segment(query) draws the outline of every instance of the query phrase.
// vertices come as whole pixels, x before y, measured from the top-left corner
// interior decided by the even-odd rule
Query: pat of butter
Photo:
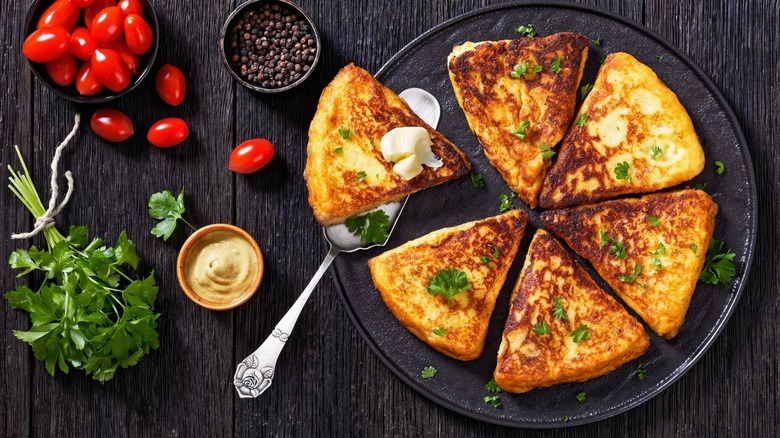
[[[421,127],[401,127],[393,129],[384,135],[379,143],[383,157],[386,161],[396,163],[392,170],[403,179],[408,181],[421,173],[424,165],[435,169],[442,166],[443,162],[434,155],[431,150],[432,142],[427,130]]]

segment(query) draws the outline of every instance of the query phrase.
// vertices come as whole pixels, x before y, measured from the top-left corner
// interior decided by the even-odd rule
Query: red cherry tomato
[[[92,5],[86,8],[84,12],[84,21],[88,29],[91,29],[92,23],[95,17],[99,12],[108,7],[116,6],[116,0],[93,0]]]
[[[112,6],[106,8],[99,12],[93,19],[90,31],[95,40],[100,43],[113,41],[122,35],[124,16],[120,8],[116,6]]]
[[[94,0],[68,0],[71,4],[79,8],[85,8],[90,6],[96,1]]]
[[[246,174],[256,172],[266,165],[274,157],[274,148],[271,142],[265,139],[252,139],[243,142],[236,147],[230,155],[229,166],[230,170],[237,173]]]
[[[70,36],[65,28],[59,27],[51,27],[36,30],[29,35],[25,40],[22,47],[22,52],[30,61],[37,62],[48,62],[58,58],[68,50]]]
[[[101,48],[96,49],[91,62],[94,73],[98,80],[105,86],[113,91],[117,92],[125,89],[130,84],[130,72],[120,54],[113,50]]]
[[[91,62],[88,61],[81,65],[76,74],[76,90],[82,95],[87,96],[91,96],[96,94],[103,90],[104,86],[99,82],[92,69]]]
[[[158,72],[155,79],[155,85],[157,93],[164,102],[172,106],[177,106],[182,102],[186,94],[186,81],[184,76],[180,69],[170,64],[165,64]]]
[[[138,0],[121,0],[118,5],[122,11],[125,16],[127,16],[130,14],[137,14],[143,17],[143,7]]]
[[[69,44],[70,52],[77,58],[85,61],[90,60],[97,46],[97,44],[88,29],[81,27],[75,27],[71,34]]]
[[[61,86],[67,86],[71,84],[75,81],[77,69],[75,57],[71,53],[67,52],[58,58],[45,64],[47,72],[52,81]]]
[[[165,118],[158,121],[151,126],[148,132],[147,137],[148,141],[154,146],[162,148],[166,148],[174,146],[184,141],[189,135],[189,130],[188,126],[184,120],[177,118]]]
[[[151,28],[147,22],[138,14],[129,14],[124,20],[124,26],[125,40],[129,49],[134,53],[138,55],[143,55],[151,48],[153,40],[153,33]]]
[[[106,140],[112,142],[121,142],[129,138],[134,132],[132,121],[126,114],[114,109],[98,109],[93,115],[90,122],[91,128],[97,135]]]
[[[128,69],[130,72],[131,76],[135,76],[138,72],[140,63],[137,55],[130,51],[123,38],[120,38],[111,42],[100,44],[100,48],[105,48],[113,50],[119,53]]]
[[[52,27],[62,27],[68,31],[73,28],[80,16],[80,9],[73,5],[67,0],[57,0],[46,9],[37,24],[37,29]]]

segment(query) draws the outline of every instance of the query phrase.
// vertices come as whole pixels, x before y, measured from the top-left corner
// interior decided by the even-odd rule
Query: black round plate
[[[747,145],[734,116],[715,86],[686,56],[646,28],[624,18],[596,9],[573,4],[545,2],[503,5],[481,9],[443,23],[419,37],[393,57],[375,76],[396,93],[413,86],[426,89],[436,96],[443,108],[438,130],[466,153],[475,173],[483,173],[487,188],[476,190],[468,177],[412,195],[386,248],[394,247],[437,229],[498,214],[499,194],[511,192],[500,176],[488,162],[455,99],[446,69],[446,58],[453,46],[462,42],[518,38],[517,26],[532,23],[540,36],[567,30],[602,40],[599,46],[591,42],[583,83],[592,83],[601,59],[611,52],[626,51],[653,69],[678,96],[692,118],[706,154],[706,169],[689,184],[708,183],[706,190],[721,207],[716,220],[715,237],[722,240],[736,253],[737,274],[728,285],[698,284],[685,321],[677,337],[669,342],[651,333],[651,346],[643,356],[598,379],[576,384],[564,384],[520,394],[500,393],[500,409],[485,403],[483,397],[490,394],[483,385],[492,377],[511,290],[523,261],[532,235],[539,226],[538,210],[528,210],[529,222],[523,241],[495,308],[482,358],[467,363],[445,357],[417,339],[394,318],[373,285],[366,261],[385,250],[380,248],[343,255],[336,260],[334,280],[353,323],[369,345],[396,375],[427,397],[448,408],[474,418],[501,425],[542,428],[582,424],[614,416],[640,404],[661,392],[690,368],[707,350],[727,322],[745,285],[755,245],[757,208],[755,182]],[[421,370],[430,365],[439,369],[434,379],[421,379]],[[640,381],[635,370],[641,362],[650,377]],[[582,263],[605,290],[612,292],[587,263]],[[722,176],[715,174],[715,160],[724,162],[726,171]],[[587,392],[587,402],[581,405],[574,396],[581,391]]]

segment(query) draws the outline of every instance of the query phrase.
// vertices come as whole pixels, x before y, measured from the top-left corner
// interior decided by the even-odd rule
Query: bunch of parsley
[[[135,364],[152,349],[158,349],[157,317],[154,308],[158,290],[153,272],[146,278],[131,277],[126,271],[126,265],[135,270],[140,260],[134,245],[122,231],[115,246],[106,246],[101,238],[88,239],[87,227],[71,227],[68,236],[64,237],[54,226],[43,230],[49,250],[41,250],[34,246],[28,249],[18,249],[9,256],[11,268],[21,270],[17,278],[37,272],[44,280],[35,291],[22,284],[4,295],[12,308],[25,310],[29,313],[32,326],[28,331],[15,330],[14,335],[19,339],[30,344],[36,359],[44,362],[46,371],[53,376],[57,367],[66,374],[72,368],[83,370],[98,381],[110,380],[119,367],[126,368]],[[22,157],[16,149],[25,173],[16,173],[9,165],[11,190],[36,217],[41,217],[45,211]]]

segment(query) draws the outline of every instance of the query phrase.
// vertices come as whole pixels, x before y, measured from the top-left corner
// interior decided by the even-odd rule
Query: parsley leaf
[[[487,265],[490,263],[490,258],[487,256],[482,255],[480,256],[479,257],[481,262]]]
[[[539,73],[543,71],[543,66],[536,64],[531,67],[531,68],[533,72]]]
[[[338,130],[338,134],[343,138],[341,139],[347,140],[351,138],[352,136],[352,130],[344,127],[345,126],[341,126]]]
[[[690,246],[689,244],[689,249],[691,249],[691,250],[694,254],[698,256],[697,252],[698,246],[695,244],[691,244]]]
[[[448,329],[447,327],[437,327],[439,328],[435,328],[431,331],[435,334],[439,336],[443,336],[447,333]]]
[[[660,226],[661,223],[659,219],[654,215],[648,215],[646,218],[648,223],[653,226]]]
[[[583,324],[573,330],[570,335],[575,343],[580,343],[584,340],[590,339],[590,331],[587,325]]]
[[[522,26],[522,25],[516,29],[516,31],[524,36],[531,38],[533,38],[536,34],[533,24],[529,24],[526,26]]]
[[[431,294],[436,295],[441,295],[446,296],[450,305],[453,297],[453,296],[466,291],[472,287],[465,272],[451,268],[445,268],[429,280],[426,290]]]
[[[421,377],[424,379],[428,379],[432,378],[436,375],[437,371],[436,367],[431,366],[427,366],[425,367],[424,367],[421,373]]]
[[[522,77],[528,73],[529,65],[527,61],[522,61],[516,64],[510,74],[511,77],[517,79]]]
[[[608,234],[605,230],[601,230],[600,233],[600,247],[603,247],[610,243],[611,239]]]
[[[559,296],[558,298],[557,296],[553,298],[553,313],[556,319],[567,319],[567,315],[565,310],[562,305]]]
[[[656,145],[654,145],[651,150],[650,155],[651,159],[655,160],[663,154],[663,150],[659,147]]]
[[[557,55],[554,59],[551,65],[551,69],[554,73],[558,74],[562,71],[561,70],[560,64],[562,59],[560,55]]]
[[[576,395],[576,399],[582,404],[584,404],[586,400],[586,393],[584,392],[580,392]]]
[[[334,153],[339,155],[343,154],[343,149],[342,147],[338,147],[334,149]]]
[[[716,174],[721,175],[725,172],[725,166],[723,162],[719,161],[715,161],[714,163],[716,166]]]
[[[512,134],[524,141],[526,140],[527,134],[527,130],[530,125],[530,121],[526,118],[519,126],[518,128],[510,132]]]
[[[483,179],[483,177],[481,173],[471,173],[470,176],[473,187],[478,188],[483,188],[485,187],[485,183]]]
[[[710,242],[707,253],[704,267],[699,277],[699,280],[710,284],[728,284],[736,273],[733,260],[736,255],[729,249],[723,250],[724,242],[713,238]]]
[[[612,240],[612,243],[609,248],[610,250],[618,259],[623,260],[626,256],[626,249],[624,245],[620,242],[616,240]]]
[[[603,40],[599,37],[596,38],[592,40],[592,42],[595,45],[600,46],[602,41]]]
[[[587,113],[581,113],[577,118],[575,122],[575,126],[582,127],[586,124],[588,117]]]
[[[655,55],[655,58],[660,61],[663,60],[663,56],[661,55]]]
[[[500,255],[500,252],[496,245],[492,243],[489,243],[488,246],[490,248],[492,255],[495,259],[499,259]]]
[[[365,244],[383,244],[388,239],[390,224],[389,217],[382,209],[349,218],[344,222],[350,233],[361,236],[361,242]]]
[[[491,395],[493,396],[485,396],[483,399],[486,404],[489,404],[495,408],[501,407],[501,403],[499,397],[495,395]]]
[[[501,193],[503,194],[500,194],[500,201],[499,212],[503,213],[504,212],[509,210],[513,208],[513,205],[511,200],[509,196],[505,194]]]
[[[152,218],[162,220],[154,226],[150,233],[157,237],[162,237],[166,242],[176,228],[177,220],[181,220],[195,231],[195,227],[185,220],[181,215],[185,212],[184,199],[184,188],[175,199],[170,191],[166,190],[152,194],[148,202],[148,213]]]
[[[541,142],[540,146],[538,148],[542,153],[543,151],[542,157],[543,161],[551,158],[557,153],[553,150],[552,150],[550,146],[544,142]]]
[[[584,99],[587,94],[592,90],[593,86],[593,84],[588,83],[580,87],[579,91],[579,95],[580,99]]]
[[[365,171],[362,170],[357,173],[357,174],[355,182],[358,183],[360,183],[364,181],[367,175]]]
[[[493,393],[497,393],[502,392],[500,388],[497,384],[494,378],[491,378],[485,385],[485,387],[488,391]]]
[[[654,269],[658,270],[662,268],[662,264],[659,255],[666,255],[666,249],[662,242],[659,242],[658,246],[656,250],[649,253],[651,256],[651,262],[654,268]]]
[[[616,179],[621,180],[625,180],[630,183],[632,180],[631,176],[628,173],[630,167],[628,163],[624,161],[623,163],[618,163],[614,170],[616,177]]]
[[[535,326],[532,330],[535,334],[539,335],[543,335],[551,333],[550,332],[550,328],[548,323],[544,321],[542,321],[535,325]]]
[[[569,417],[567,416],[563,416],[562,422],[563,421],[565,423],[567,423],[569,421]]]
[[[645,369],[644,368],[642,363],[640,363],[637,367],[637,376],[640,381],[642,381],[648,378],[648,376]]]
[[[633,270],[632,274],[629,276],[618,276],[618,280],[622,282],[630,283],[634,283],[639,274],[641,273],[642,269],[641,265],[638,263],[636,263]]]

